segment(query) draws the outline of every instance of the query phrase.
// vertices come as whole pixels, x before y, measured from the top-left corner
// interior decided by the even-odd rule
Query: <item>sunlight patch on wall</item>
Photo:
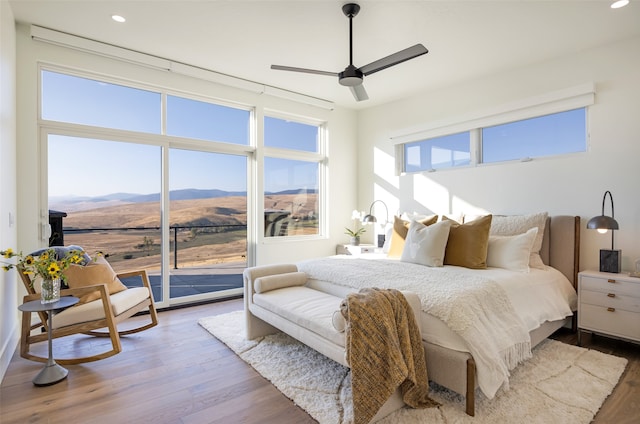
[[[393,155],[384,151],[377,147],[374,150],[374,160],[373,165],[374,167],[373,171],[375,176],[389,184],[392,188],[399,189],[400,184],[399,176],[395,175],[395,159]]]
[[[459,197],[454,195],[451,200],[451,209],[454,214],[458,214],[468,216],[481,216],[490,213],[485,209],[475,206],[472,204]]]
[[[424,207],[428,211],[439,214],[443,214],[450,213],[450,197],[448,189],[423,175],[418,174],[413,176],[413,183],[414,191],[413,196],[414,200]],[[424,213],[426,211],[416,211]]]

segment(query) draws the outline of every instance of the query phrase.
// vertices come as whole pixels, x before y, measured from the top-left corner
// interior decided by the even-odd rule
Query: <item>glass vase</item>
[[[52,279],[50,280],[46,279],[42,281],[41,290],[41,302],[42,304],[57,302],[60,298],[60,279]]]

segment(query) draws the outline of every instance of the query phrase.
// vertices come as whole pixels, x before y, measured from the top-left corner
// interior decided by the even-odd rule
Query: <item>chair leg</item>
[[[75,365],[75,364],[91,362],[107,358],[116,355],[122,351],[119,335],[116,331],[111,337],[111,349],[94,355],[70,358],[54,358],[56,362],[62,365]],[[48,356],[40,356],[35,354],[30,351],[31,341],[33,337],[29,336],[29,332],[25,333],[23,332],[20,343],[20,356],[26,359],[43,363],[48,363]],[[38,340],[37,343],[44,343],[44,340]]]

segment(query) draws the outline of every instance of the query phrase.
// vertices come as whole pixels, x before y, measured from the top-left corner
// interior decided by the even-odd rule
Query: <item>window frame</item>
[[[531,161],[532,157],[486,163],[482,163],[482,129],[486,127],[495,126],[569,111],[581,108],[585,109],[585,126],[586,144],[585,153],[589,149],[589,107],[595,103],[595,86],[592,82],[580,85],[513,102],[491,109],[459,117],[402,130],[391,135],[390,140],[394,146],[395,156],[396,175],[412,174],[424,172],[433,172],[437,170],[406,171],[405,165],[404,146],[409,143],[465,132],[469,132],[470,136],[471,164],[466,166],[439,168],[438,171],[482,166],[495,165],[517,161]],[[583,151],[535,157],[542,158],[584,153]]]
[[[266,117],[291,121],[318,127],[318,152],[313,152],[275,147],[264,146],[264,136],[258,137],[261,147],[260,151],[261,163],[258,171],[261,176],[260,181],[259,193],[261,201],[259,211],[264,216],[264,181],[265,177],[264,158],[275,158],[317,163],[318,167],[318,191],[317,195],[318,209],[318,234],[283,236],[276,237],[265,235],[265,219],[260,220],[258,227],[259,238],[265,244],[307,239],[323,239],[327,237],[327,213],[326,202],[327,178],[328,173],[327,166],[328,162],[327,153],[328,137],[327,122],[278,111],[272,109],[264,110],[260,124],[264,129],[264,121]]]
[[[326,119],[307,117],[271,110],[268,115],[319,126],[318,152],[291,151],[287,149],[265,148],[262,133],[264,127],[260,122],[267,108],[259,101],[239,102],[210,95],[194,94],[191,89],[183,91],[171,83],[153,84],[102,73],[38,60],[36,75],[37,104],[36,121],[38,129],[39,160],[42,165],[38,170],[40,188],[39,199],[41,214],[45,216],[48,203],[48,185],[47,148],[49,135],[56,135],[157,146],[162,149],[163,186],[167,186],[168,152],[170,148],[246,156],[248,160],[247,175],[247,264],[256,264],[256,244],[279,243],[300,239],[327,239],[328,218],[327,201],[327,187],[328,161],[326,155],[328,140],[328,123]],[[42,77],[44,70],[76,77],[159,93],[161,97],[161,129],[159,134],[48,120],[42,118]],[[314,235],[264,238],[264,189],[259,177],[263,170],[263,159],[267,153],[271,156],[310,161],[318,163],[318,233]],[[166,98],[170,95],[250,111],[249,124],[249,144],[245,145],[218,141],[211,141],[166,135]],[[161,224],[163,228],[162,250],[169,252],[169,214],[162,213]],[[172,300],[168,292],[169,284],[163,280],[163,300],[158,307],[168,306]],[[168,278],[169,261],[162,261],[163,278]],[[167,195],[161,203],[163,212],[168,210],[169,200]]]

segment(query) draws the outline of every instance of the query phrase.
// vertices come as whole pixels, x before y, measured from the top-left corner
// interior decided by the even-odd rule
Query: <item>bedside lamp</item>
[[[610,191],[606,191],[603,197],[602,206],[602,215],[591,218],[587,224],[587,229],[595,229],[601,233],[605,233],[610,229],[612,233],[612,239],[611,250],[600,249],[600,271],[603,272],[619,273],[621,270],[621,250],[614,250],[614,230],[618,230],[619,226],[617,222],[614,218],[614,206],[612,196]],[[611,202],[612,213],[611,217],[604,215],[604,211],[607,194],[608,194]]]
[[[383,204],[386,212],[384,225],[388,224],[388,209],[386,204],[381,200],[375,200],[370,206],[369,214],[365,215],[362,221],[364,224],[371,223],[375,223],[378,221],[373,213],[373,208],[375,203],[379,202]],[[381,234],[378,234],[378,247],[383,247],[385,240],[385,233]]]

